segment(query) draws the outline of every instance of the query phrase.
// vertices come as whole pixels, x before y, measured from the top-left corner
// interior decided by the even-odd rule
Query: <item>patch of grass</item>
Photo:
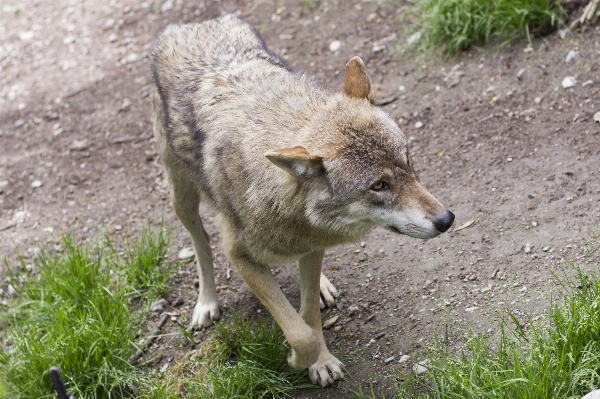
[[[9,281],[17,290],[19,297],[1,311],[5,352],[0,350],[0,380],[6,391],[1,397],[36,398],[55,398],[48,371],[51,366],[59,367],[69,391],[78,398],[117,398],[134,396],[147,377],[128,364],[127,360],[136,351],[135,334],[145,317],[144,312],[132,309],[129,299],[133,293],[148,292],[155,287],[162,287],[164,275],[157,271],[164,260],[167,242],[162,231],[156,237],[148,228],[142,234],[142,238],[130,245],[125,262],[115,251],[111,245],[82,247],[67,236],[63,241],[66,251],[54,257],[43,251],[34,263],[36,272],[28,272],[23,263],[23,274],[9,276]]]
[[[298,389],[315,388],[310,382],[306,370],[299,371],[291,369],[287,363],[287,354],[291,348],[285,342],[281,329],[272,321],[264,321],[253,323],[235,314],[231,321],[218,323],[212,341],[206,344],[196,357],[186,359],[173,369],[162,384],[163,388],[168,385],[172,388],[162,396],[158,395],[159,390],[147,393],[143,398],[171,398],[173,392],[192,398],[242,398],[246,399],[263,398],[280,398],[289,396]]]
[[[490,336],[470,334],[465,341],[465,346],[458,355],[444,342],[436,342],[433,348],[427,348],[430,363],[428,379],[412,380],[407,385],[413,386],[413,392],[421,392],[418,397],[437,398],[542,399],[579,398],[600,386],[600,278],[597,271],[586,274],[576,268],[577,273],[575,282],[566,275],[555,278],[560,288],[561,299],[551,304],[547,321],[529,321],[527,329],[521,325],[514,314],[508,313],[508,321],[502,321],[498,335]]]
[[[160,266],[164,263],[166,253],[170,242],[170,238],[169,234],[164,232],[161,224],[160,228],[155,235],[149,227],[142,230],[140,238],[133,242],[128,244],[127,249],[127,256],[123,262],[124,264],[122,268],[126,276],[129,286],[139,294],[145,294],[151,300],[157,297],[164,296],[168,291],[168,285],[169,269]]]
[[[486,44],[495,38],[508,41],[520,37],[525,37],[531,42],[533,33],[544,33],[549,32],[559,24],[566,13],[559,2],[554,0],[423,0],[421,22],[426,45],[435,48],[440,48],[447,56],[463,50],[472,45]]]

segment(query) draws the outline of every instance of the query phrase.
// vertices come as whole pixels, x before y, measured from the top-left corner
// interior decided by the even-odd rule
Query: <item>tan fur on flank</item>
[[[270,52],[256,31],[249,24],[231,15],[199,24],[170,25],[158,36],[153,55],[153,71],[156,88],[153,100],[155,137],[168,177],[174,211],[192,237],[200,280],[199,297],[191,325],[206,328],[221,316],[215,288],[211,249],[198,212],[200,200],[207,202],[217,213],[226,255],[248,285],[278,322],[292,348],[287,362],[296,369],[308,368],[313,383],[326,386],[343,377],[341,363],[327,350],[320,324],[320,302],[331,306],[338,292],[320,271],[325,248],[357,240],[377,224],[394,232],[421,238],[431,238],[448,229],[454,218],[420,183],[413,170],[405,138],[396,123],[382,110],[374,106],[370,83],[362,60],[354,56],[347,65],[343,93],[331,93],[303,74],[295,73],[277,56]],[[272,276],[269,266],[298,260],[302,303],[299,314],[289,303]]]

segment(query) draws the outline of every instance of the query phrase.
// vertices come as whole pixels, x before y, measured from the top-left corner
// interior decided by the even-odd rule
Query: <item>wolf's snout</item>
[[[433,223],[438,231],[442,232],[442,233],[448,230],[453,223],[455,216],[452,212],[446,210],[443,216],[439,217],[433,221]]]

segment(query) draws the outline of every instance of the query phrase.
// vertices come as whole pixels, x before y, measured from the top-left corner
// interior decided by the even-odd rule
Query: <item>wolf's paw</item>
[[[321,293],[320,301],[320,308],[323,309],[326,307],[332,307],[335,303],[335,298],[337,298],[339,294],[338,294],[337,290],[334,286],[325,275],[321,272],[320,279],[320,295]]]
[[[325,354],[321,354],[316,363],[309,367],[309,376],[312,383],[324,387],[328,386],[334,383],[334,381],[341,380],[344,376],[342,369],[342,363],[335,357],[326,351]]]
[[[218,320],[220,317],[220,307],[218,301],[205,303],[203,302],[198,302],[194,310],[192,321],[189,329],[198,328],[207,328],[213,325],[213,322]]]

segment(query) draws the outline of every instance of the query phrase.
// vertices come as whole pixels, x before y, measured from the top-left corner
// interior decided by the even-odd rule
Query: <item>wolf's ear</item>
[[[345,68],[345,75],[343,92],[350,97],[360,99],[366,99],[373,104],[374,102],[373,96],[369,79],[367,74],[365,65],[361,58],[356,56],[349,60]]]
[[[267,159],[274,164],[289,173],[295,176],[310,177],[318,176],[324,173],[323,157],[310,155],[304,147],[296,146],[297,147],[269,151],[264,154]]]

